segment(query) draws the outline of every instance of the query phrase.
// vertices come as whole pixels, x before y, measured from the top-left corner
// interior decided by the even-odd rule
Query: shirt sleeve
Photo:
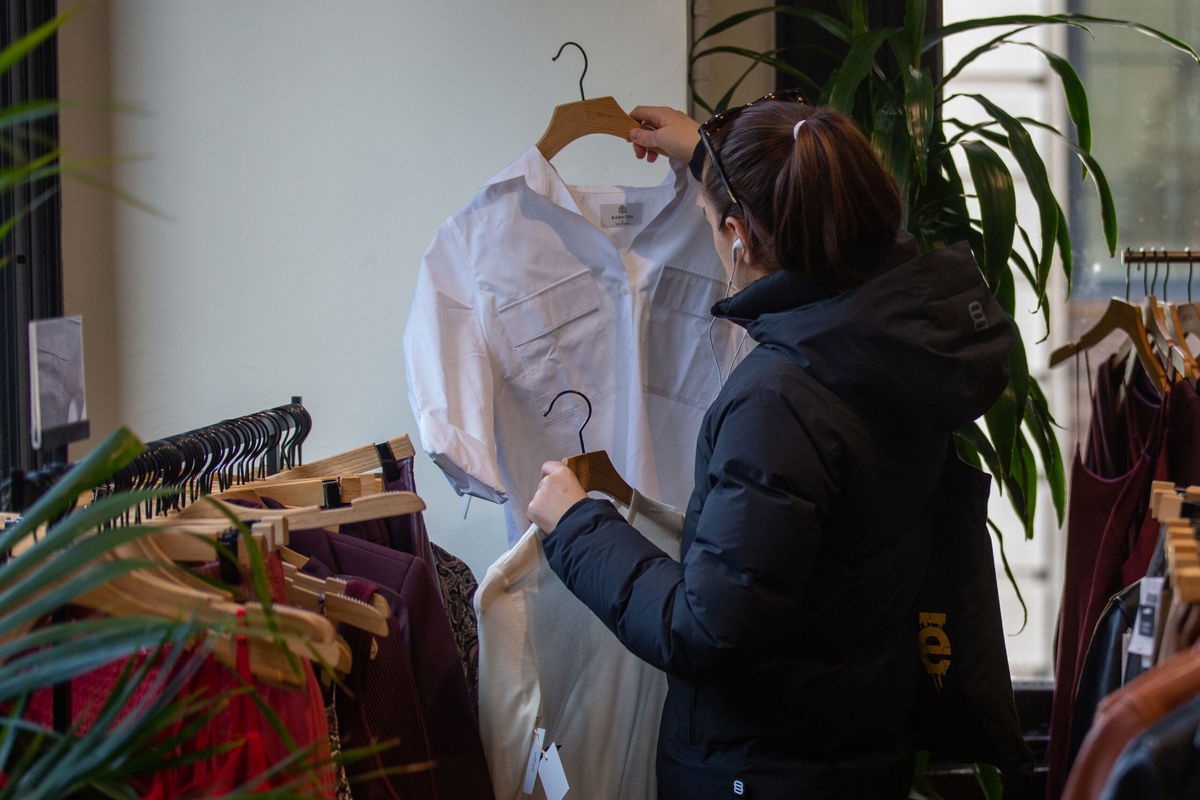
[[[424,451],[441,468],[456,491],[499,503],[508,500],[497,460],[494,436],[495,373],[479,314],[478,297],[469,261],[452,219],[442,224],[422,259],[403,341],[408,394]]]
[[[706,478],[711,488],[695,523],[695,536],[681,563],[673,561],[630,526],[608,502],[588,499],[575,505],[543,544],[550,566],[635,655],[669,673],[690,680],[713,679],[766,661],[790,624],[794,624],[822,535],[819,509],[826,507],[834,480],[788,399],[771,391],[759,391],[730,408],[720,425]]]

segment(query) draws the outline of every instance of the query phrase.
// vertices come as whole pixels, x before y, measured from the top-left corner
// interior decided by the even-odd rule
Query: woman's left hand
[[[550,532],[554,530],[563,516],[570,507],[587,496],[573,472],[562,461],[547,461],[542,465],[541,472],[542,478],[527,510],[527,517],[544,532]]]

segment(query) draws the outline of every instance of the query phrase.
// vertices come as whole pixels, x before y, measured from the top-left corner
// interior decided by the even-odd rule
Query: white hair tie
[[[800,129],[805,123],[807,119],[800,119],[795,125],[793,129],[793,139],[798,141],[798,136]]]

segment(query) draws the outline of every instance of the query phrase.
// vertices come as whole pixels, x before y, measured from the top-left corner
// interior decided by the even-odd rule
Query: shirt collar
[[[532,191],[549,199],[557,205],[582,216],[581,210],[570,190],[557,171],[534,145],[522,153],[518,158],[482,184],[480,190],[512,181],[523,180]],[[671,160],[671,169],[661,185],[673,185],[677,196],[685,190],[689,179],[686,163]]]

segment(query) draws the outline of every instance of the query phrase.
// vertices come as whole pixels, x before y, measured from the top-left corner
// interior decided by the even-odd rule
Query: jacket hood
[[[778,270],[713,306],[713,314],[743,325],[760,346],[777,350],[792,358],[817,381],[862,412],[890,426],[904,425],[925,432],[950,432],[985,413],[1007,385],[1009,351],[1014,342],[1013,322],[993,298],[966,242],[920,254],[911,234],[902,231],[890,249],[875,259],[874,276],[858,287],[832,296],[799,270]]]

